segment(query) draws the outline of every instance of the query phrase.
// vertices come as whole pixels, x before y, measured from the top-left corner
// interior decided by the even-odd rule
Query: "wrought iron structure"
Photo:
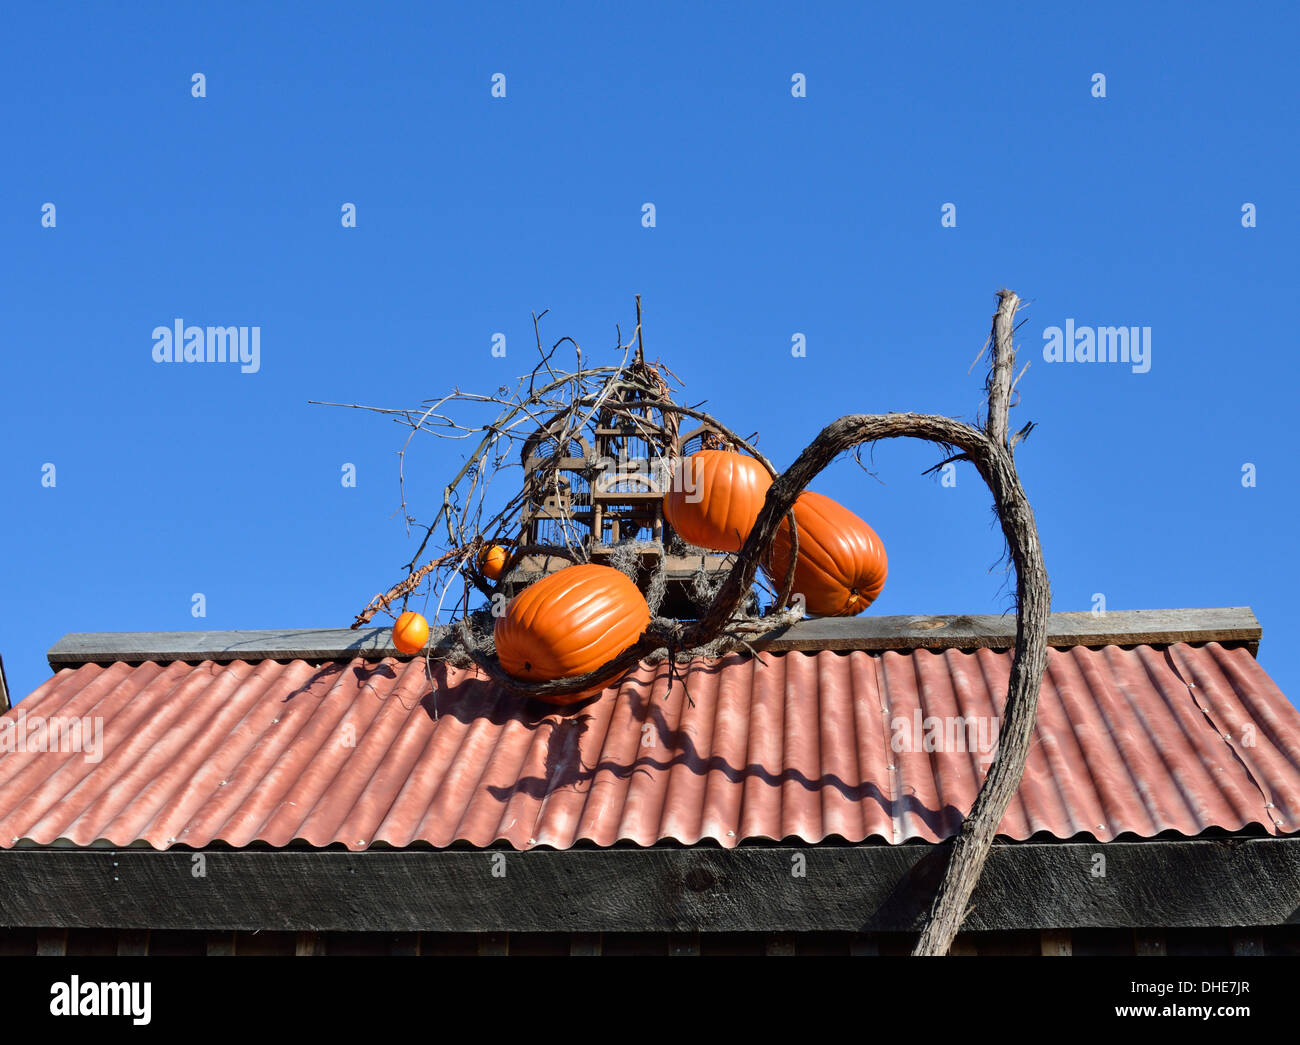
[[[518,547],[529,549],[502,579],[500,587],[509,597],[547,573],[581,561],[625,566],[634,560],[643,591],[661,570],[665,587],[659,612],[685,618],[694,616],[711,584],[726,571],[728,555],[686,546],[664,517],[663,500],[682,461],[703,447],[727,445],[722,430],[704,421],[686,421],[692,427],[682,433],[682,416],[662,406],[672,402],[669,388],[658,369],[646,363],[639,347],[633,362],[611,378],[591,401],[555,414],[526,441],[521,452],[525,493]]]

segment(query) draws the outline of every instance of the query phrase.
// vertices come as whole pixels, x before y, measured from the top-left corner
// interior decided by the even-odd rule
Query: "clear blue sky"
[[[43,653],[65,632],[345,626],[373,594],[397,580],[416,546],[396,517],[398,427],[374,415],[309,406],[309,398],[409,407],[452,386],[488,390],[530,368],[531,310],[550,309],[545,334],[575,336],[596,361],[612,361],[615,322],[632,327],[634,294],[644,295],[648,354],[668,361],[698,398],[785,467],[826,422],[844,413],[918,410],[970,417],[981,403],[982,363],[969,373],[1003,284],[1032,301],[1019,341],[1030,366],[1012,422],[1040,424],[1017,457],[1040,527],[1057,610],[1088,610],[1101,592],[1109,609],[1252,605],[1264,627],[1260,660],[1293,700],[1299,693],[1295,464],[1290,454],[1297,344],[1297,108],[1294,57],[1300,17],[1285,5],[1131,4],[906,7],[680,4],[298,5],[9,5],[0,50],[0,329],[4,344],[0,652],[16,696],[49,677]],[[918,474],[938,457],[927,445],[879,447],[880,485],[840,461],[816,485],[873,523],[890,552],[890,581],[870,614],[1001,612],[1009,606],[988,493],[968,466],[951,489]],[[184,322],[261,327],[261,369],[154,363],[152,330]],[[1151,327],[1151,368],[1043,362],[1043,330],[1070,319],[1079,325]],[[429,438],[417,442],[411,466],[413,511],[430,517],[461,447]],[[507,334],[507,359],[491,358],[493,333]],[[356,204],[357,228],[341,228],[340,207]],[[340,484],[343,463],[357,466],[357,488]],[[791,357],[794,333],[806,334],[807,358]],[[206,75],[206,98],[191,97],[192,74]],[[492,74],[506,75],[506,98],[491,97]],[[943,204],[956,204],[956,228],[940,225]],[[1243,204],[1257,207],[1257,228],[1242,228]],[[193,593],[206,595],[206,618],[191,616]],[[806,98],[791,97],[793,74],[806,75]],[[656,228],[641,227],[645,202],[656,205]],[[1106,75],[1106,98],[1093,98],[1093,74]],[[55,203],[55,228],[42,227],[43,204]]]

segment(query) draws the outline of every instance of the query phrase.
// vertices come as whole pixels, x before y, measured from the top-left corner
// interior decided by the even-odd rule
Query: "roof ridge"
[[[177,632],[66,633],[46,654],[52,669],[88,663],[175,661],[351,660],[358,657],[369,660],[403,656],[392,646],[390,629],[283,629]],[[818,651],[1009,648],[1014,645],[1017,617],[1011,613],[1000,615],[919,615],[810,619],[779,626],[749,642],[752,647],[773,652]],[[1255,654],[1263,631],[1250,607],[1054,612],[1049,619],[1048,644],[1057,647],[1121,645],[1125,646],[1217,642],[1226,645],[1244,645]],[[448,633],[446,625],[431,627],[432,642]]]

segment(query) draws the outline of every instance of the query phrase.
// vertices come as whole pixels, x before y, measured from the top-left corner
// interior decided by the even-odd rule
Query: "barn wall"
[[[904,956],[911,950],[913,933],[620,933],[586,934],[546,933],[382,933],[352,932],[300,933],[275,931],[211,933],[178,930],[0,929],[0,956],[32,955],[101,956],[150,954],[171,956],[278,955],[286,956],[543,955],[869,955]],[[959,955],[1144,955],[1159,956],[1300,955],[1300,926],[1271,926],[1254,928],[1101,929],[960,933],[952,951]]]

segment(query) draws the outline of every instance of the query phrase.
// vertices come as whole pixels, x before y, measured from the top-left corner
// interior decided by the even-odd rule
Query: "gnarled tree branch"
[[[836,456],[865,443],[908,437],[936,443],[949,461],[970,460],[990,489],[1016,575],[1017,625],[1015,647],[997,753],[975,802],[952,845],[948,865],[914,952],[919,955],[946,954],[966,915],[968,905],[1005,812],[1022,779],[1035,722],[1040,686],[1046,666],[1050,588],[1032,511],[1015,468],[1013,448],[1032,428],[1032,422],[1008,439],[1015,356],[1012,342],[1019,299],[1013,291],[1001,290],[989,340],[992,350],[987,381],[987,414],[982,428],[944,416],[908,413],[844,416],[825,427],[787,470],[778,476],[762,456],[737,437],[735,441],[761,460],[775,476],[758,519],[708,609],[695,623],[656,617],[637,643],[593,672],[536,684],[508,677],[494,661],[476,648],[464,619],[461,623],[461,644],[495,682],[521,696],[546,698],[572,694],[617,677],[658,650],[684,651],[706,646],[730,630],[783,518],[791,518],[795,500]],[[379,603],[405,594],[410,579],[375,601]],[[790,592],[794,554],[778,602],[783,605]],[[654,403],[687,416],[701,416],[698,410]]]

